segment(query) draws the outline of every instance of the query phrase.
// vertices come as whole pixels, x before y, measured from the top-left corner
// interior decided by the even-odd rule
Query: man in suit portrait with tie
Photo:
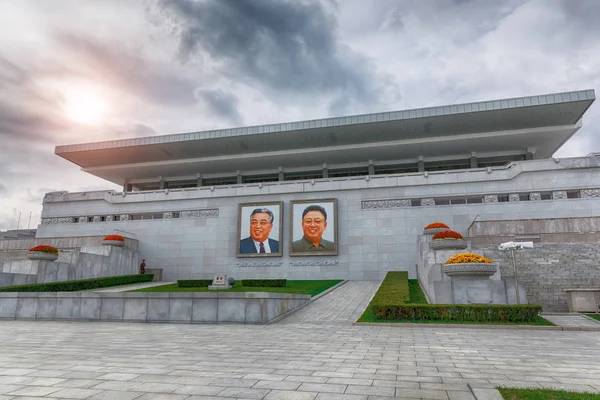
[[[250,216],[250,236],[241,240],[240,241],[240,254],[258,254],[279,253],[279,241],[269,238],[270,233],[273,227],[274,215],[270,209],[266,208],[258,208],[253,210]]]

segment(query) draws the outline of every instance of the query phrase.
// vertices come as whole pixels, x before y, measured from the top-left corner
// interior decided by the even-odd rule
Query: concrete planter
[[[433,239],[430,244],[430,248],[433,250],[459,249],[463,249],[467,248],[467,242],[463,239]]]
[[[437,233],[445,231],[450,230],[450,228],[433,228],[431,229],[424,229],[423,231],[423,235],[433,235]]]
[[[467,278],[488,278],[496,273],[496,263],[458,263],[456,264],[444,264],[442,267],[442,272],[452,278],[459,278],[463,279]]]
[[[56,254],[49,253],[38,251],[31,251],[27,253],[27,258],[31,260],[37,260],[54,261],[58,259],[58,255]]]
[[[124,245],[124,241],[114,240],[103,240],[102,243],[102,245],[110,245],[119,247],[123,247]]]

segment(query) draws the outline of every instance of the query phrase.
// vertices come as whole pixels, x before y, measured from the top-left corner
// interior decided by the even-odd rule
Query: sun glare
[[[64,110],[66,117],[70,120],[77,123],[89,125],[95,125],[101,122],[106,111],[107,105],[98,92],[90,88],[74,88],[65,95],[66,98]]]

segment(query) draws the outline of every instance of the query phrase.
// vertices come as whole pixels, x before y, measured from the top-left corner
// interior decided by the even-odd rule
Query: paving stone
[[[184,385],[175,390],[174,393],[178,394],[199,395],[206,396],[210,396],[217,395],[225,389],[223,387],[215,386],[188,385],[187,385]]]
[[[311,392],[295,391],[273,390],[265,397],[265,400],[312,400],[316,397],[317,393]]]
[[[302,383],[298,389],[298,390],[302,391],[319,392],[340,393],[344,393],[346,389],[346,385],[332,384],[306,383]]]
[[[62,390],[62,388],[56,387],[34,386],[27,386],[22,388],[8,392],[4,391],[0,388],[0,393],[7,395],[20,396],[35,396],[39,397],[48,395],[57,391]]]
[[[231,387],[225,389],[219,393],[219,397],[231,397],[249,399],[253,399],[260,400],[268,394],[270,390],[264,389],[256,389],[240,387]]]
[[[70,399],[86,399],[94,395],[101,393],[100,390],[87,389],[75,388],[65,388],[67,389],[62,389],[53,393],[52,393],[51,397],[56,397]]]
[[[376,396],[394,396],[396,388],[384,387],[363,386],[355,385],[348,385],[347,389],[345,393],[348,394],[371,395]]]
[[[110,390],[105,390],[88,398],[91,400],[132,400],[138,398],[142,395],[140,392],[113,391]]]

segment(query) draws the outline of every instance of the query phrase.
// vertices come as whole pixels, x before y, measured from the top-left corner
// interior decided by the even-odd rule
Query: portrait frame
[[[266,257],[281,257],[283,254],[283,219],[284,205],[283,201],[273,201],[269,202],[260,202],[238,203],[238,221],[236,241],[236,258]],[[274,215],[273,226],[268,238],[278,242],[278,251],[273,251],[272,247],[270,253],[246,252],[248,248],[248,238],[251,238],[250,233],[250,216],[252,211],[260,208],[266,208],[272,211]]]
[[[338,203],[336,198],[324,198],[326,199],[292,200],[290,203],[289,239],[289,256],[337,256],[339,247],[338,236]],[[294,242],[298,241],[304,237],[302,223],[302,212],[310,205],[315,205],[323,207],[327,213],[327,226],[322,234],[322,239],[328,242],[333,242],[333,250],[315,250],[299,251],[298,246],[294,246]]]

